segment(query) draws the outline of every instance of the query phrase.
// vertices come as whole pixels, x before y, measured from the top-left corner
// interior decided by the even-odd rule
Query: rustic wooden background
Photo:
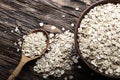
[[[71,31],[74,32],[74,27],[71,27],[71,23],[77,24],[76,23],[79,17],[83,11],[84,10],[93,3],[97,1],[98,0],[0,0],[0,80],[6,80],[8,77],[16,67],[18,64],[20,60],[21,56],[21,51],[17,52],[17,48],[20,46],[15,46],[14,43],[19,41],[17,40],[20,39],[21,39],[23,35],[33,29],[37,29],[40,28],[39,23],[42,22],[46,24],[53,25],[57,26],[60,30],[63,26],[66,29]],[[60,78],[56,78],[52,76],[51,76],[46,80],[64,80],[64,78],[65,76],[74,75],[74,79],[72,80],[109,80],[102,77],[94,75],[94,73],[89,72],[85,69],[76,69],[77,65],[82,64],[80,63],[74,65],[72,71],[68,71]],[[35,63],[35,61],[33,61],[25,65],[21,72],[16,79],[17,80],[44,80],[41,75],[34,72],[32,68]],[[18,27],[20,31],[20,33],[16,32],[10,32],[15,30],[15,27]],[[79,10],[75,10],[78,8],[79,8]],[[65,17],[63,16],[64,14],[65,16]]]

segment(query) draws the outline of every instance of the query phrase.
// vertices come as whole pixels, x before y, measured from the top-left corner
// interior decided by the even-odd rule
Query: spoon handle
[[[9,77],[7,80],[14,80],[14,78],[18,75],[22,68],[25,64],[26,62],[25,63],[22,59],[19,64],[13,72]]]

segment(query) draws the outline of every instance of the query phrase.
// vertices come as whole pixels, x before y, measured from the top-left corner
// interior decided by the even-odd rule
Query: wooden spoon
[[[7,80],[13,80],[19,73],[24,65],[28,62],[35,59],[39,58],[41,56],[28,57],[23,54],[25,53],[22,53],[22,57],[19,64],[13,72],[9,77]],[[28,35],[33,33],[42,32],[43,32],[43,33],[46,37],[47,39],[46,44],[46,48],[42,50],[44,51],[41,51],[41,54],[44,54],[47,49],[49,45],[49,40],[48,33],[42,29],[37,29],[39,30],[35,30],[29,33],[28,34]]]

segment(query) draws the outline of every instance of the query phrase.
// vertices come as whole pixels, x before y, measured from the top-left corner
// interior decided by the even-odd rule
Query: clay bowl
[[[99,71],[92,67],[92,65],[88,63],[86,59],[82,56],[81,51],[79,49],[79,45],[77,44],[79,44],[77,40],[78,38],[77,33],[78,35],[78,29],[80,25],[81,21],[88,12],[96,6],[102,4],[112,3],[115,4],[120,3],[120,0],[103,0],[99,1],[95,3],[90,6],[83,12],[79,18],[76,26],[75,29],[74,36],[75,34],[74,38],[76,51],[80,56],[80,58],[84,64],[85,66],[86,64],[87,68],[98,74],[107,78],[107,77],[117,79],[119,78],[120,80],[120,76],[114,76],[108,75],[104,73],[99,72]]]

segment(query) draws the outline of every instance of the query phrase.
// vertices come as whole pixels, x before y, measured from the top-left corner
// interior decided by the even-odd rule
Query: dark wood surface
[[[77,24],[76,23],[79,17],[83,11],[84,10],[93,3],[97,1],[98,0],[0,0],[0,80],[6,80],[19,63],[21,56],[21,51],[17,52],[17,48],[19,48],[19,46],[15,46],[14,43],[14,42],[18,42],[18,39],[22,39],[22,36],[31,30],[40,28],[39,23],[42,22],[46,24],[53,25],[57,26],[60,30],[63,26],[67,30],[71,30],[69,31],[74,32],[74,27],[69,26],[71,25],[71,23]],[[51,76],[46,80],[64,80],[64,78],[65,76],[74,75],[74,79],[72,80],[109,80],[109,78],[105,78],[98,76],[96,76],[93,72],[89,72],[88,70],[84,68],[80,69],[77,68],[77,65],[81,64],[82,62],[79,61],[79,63],[74,65],[71,71],[66,71],[65,75],[64,75],[60,78],[56,78],[52,76]],[[44,80],[41,75],[33,71],[33,65],[35,65],[35,61],[32,61],[27,64],[24,67],[21,72],[16,79],[17,80]],[[13,32],[12,34],[11,30],[15,30],[15,27],[18,27],[21,33]],[[75,10],[78,6],[79,10]],[[65,17],[62,17],[62,15],[65,15]]]

